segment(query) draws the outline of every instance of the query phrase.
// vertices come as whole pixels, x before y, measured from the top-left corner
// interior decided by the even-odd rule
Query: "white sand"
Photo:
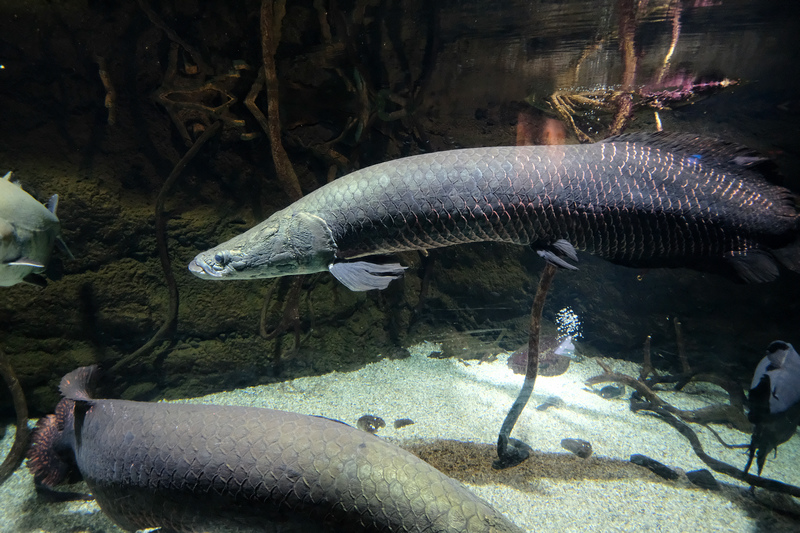
[[[377,434],[400,443],[423,439],[451,439],[479,443],[495,443],[498,430],[522,382],[522,377],[511,373],[503,356],[491,364],[427,358],[432,344],[412,348],[412,357],[402,360],[381,360],[354,372],[335,373],[207,396],[189,401],[267,407],[330,417],[355,425],[358,418],[366,413],[382,417],[388,424]],[[608,481],[542,478],[525,492],[503,485],[469,485],[474,490],[524,529],[539,532],[598,531],[655,531],[696,532],[799,531],[800,522],[790,523],[785,516],[775,522],[770,512],[752,505],[753,499],[737,481],[715,473],[715,478],[727,486],[720,493],[691,487],[684,482],[660,482],[649,476]],[[585,379],[603,372],[593,360],[571,364],[568,372],[558,377],[538,377],[534,394],[511,434],[539,451],[553,454],[566,453],[560,446],[561,438],[570,437],[591,441],[596,457],[628,460],[631,454],[643,454],[684,471],[706,468],[677,430],[653,416],[631,413],[627,400],[606,400],[584,387]],[[2,506],[0,532],[71,531],[74,526],[114,531],[93,504],[81,503],[38,505],[32,493],[32,483],[27,470],[20,470],[0,491]],[[780,446],[777,458],[769,457],[763,475],[800,486],[800,438],[796,437]],[[662,393],[662,398],[679,408],[692,409],[726,401],[726,393],[712,384],[690,385],[681,393]],[[741,468],[747,459],[743,450],[723,448],[706,429],[693,425],[709,455]],[[717,425],[717,431],[728,443],[749,443],[749,435]],[[640,368],[633,363],[604,359],[616,371],[636,377]],[[551,395],[560,396],[566,405],[538,412],[534,407]],[[413,419],[415,424],[395,430],[392,422],[400,417]],[[800,509],[800,503],[787,498],[789,507]],[[766,491],[757,491],[756,496],[764,500]]]

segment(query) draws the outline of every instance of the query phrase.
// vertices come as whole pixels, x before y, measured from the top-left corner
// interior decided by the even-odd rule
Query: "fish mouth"
[[[199,278],[208,278],[208,277],[220,279],[222,276],[221,272],[214,269],[209,265],[200,257],[197,257],[191,261],[188,266],[189,271]]]

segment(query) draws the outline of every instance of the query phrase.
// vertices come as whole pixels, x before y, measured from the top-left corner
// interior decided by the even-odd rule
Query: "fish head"
[[[768,357],[773,367],[778,368],[783,367],[787,358],[796,353],[792,345],[783,341],[778,340],[773,342],[767,347],[766,357]]]
[[[306,212],[292,212],[285,210],[276,213],[266,220],[248,231],[196,256],[188,267],[191,272],[202,279],[222,280],[227,279],[259,279],[311,273],[325,271],[334,259],[336,247],[330,228],[322,218]]]

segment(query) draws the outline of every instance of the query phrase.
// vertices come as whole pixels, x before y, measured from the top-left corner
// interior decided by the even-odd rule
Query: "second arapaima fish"
[[[763,159],[741,146],[687,134],[630,134],[587,145],[498,147],[452,150],[408,157],[364,168],[317,189],[241,235],[200,254],[188,266],[198,277],[210,279],[252,279],[328,271],[352,290],[382,289],[403,272],[401,264],[369,261],[363,257],[486,241],[530,245],[549,262],[572,269],[576,248],[621,265],[636,267],[685,267],[725,274],[747,282],[771,281],[779,275],[778,262],[793,270],[800,270],[800,247],[798,243],[798,214],[790,191],[765,179],[757,170]]]

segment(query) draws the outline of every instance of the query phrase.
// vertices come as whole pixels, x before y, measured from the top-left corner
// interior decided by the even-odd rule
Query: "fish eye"
[[[219,252],[215,254],[214,259],[216,263],[224,266],[228,261],[229,259],[227,252]]]

